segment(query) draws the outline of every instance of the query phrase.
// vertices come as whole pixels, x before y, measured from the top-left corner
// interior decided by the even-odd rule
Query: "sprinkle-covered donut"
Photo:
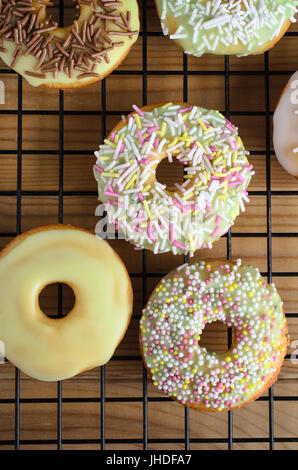
[[[290,79],[285,88],[280,98],[273,116],[274,129],[273,134],[273,142],[276,155],[280,163],[288,173],[298,178],[298,139],[297,135],[298,123],[298,72],[295,72]]]
[[[196,56],[200,56],[205,53],[234,55],[240,55],[259,54],[271,48],[284,34],[292,22],[296,21],[294,17],[298,3],[294,0],[213,0],[209,1],[205,0],[155,0],[163,32],[180,45],[186,53]]]
[[[54,4],[47,0],[1,0],[0,5],[0,58],[9,66],[20,74],[33,86],[43,85],[56,88],[72,88],[84,86],[102,79],[114,70],[125,57],[138,36],[139,28],[138,6],[136,0],[73,0],[78,10],[78,17],[71,26],[59,28],[57,24],[47,12],[46,8]]]
[[[191,255],[198,249],[209,247],[227,231],[248,200],[246,189],[253,174],[252,168],[247,159],[247,153],[237,132],[237,128],[218,112],[179,102],[146,106],[141,109],[134,105],[134,112],[117,125],[95,154],[97,159],[93,172],[98,183],[99,199],[104,203],[110,222],[114,222],[124,237],[137,247],[149,249],[156,253],[171,252],[175,254],[187,253]],[[156,179],[156,168],[165,157],[171,163],[175,159],[185,166],[184,183],[175,183],[176,191],[170,191]]]
[[[0,254],[0,339],[4,344],[6,357],[23,372],[36,379],[47,381],[54,381],[68,378],[83,371],[106,363],[123,337],[130,321],[132,309],[132,291],[130,279],[122,261],[107,243],[86,230],[66,225],[55,225],[36,228],[15,238]],[[52,318],[45,315],[39,306],[39,294],[46,285],[58,282],[64,283],[72,287],[75,297],[75,305],[68,315],[61,318]]]
[[[216,261],[207,262],[203,261],[190,265],[186,264],[172,271],[162,280],[152,294],[142,316],[140,327],[140,338],[141,350],[146,366],[150,372],[155,386],[165,394],[188,406],[203,410],[218,411],[236,408],[256,399],[276,380],[285,355],[288,341],[287,326],[282,306],[282,302],[273,284],[267,284],[262,278],[257,268],[243,265],[239,259],[236,263]],[[233,330],[232,344],[226,353],[209,352],[206,348],[200,346],[200,336],[206,324],[220,320]]]

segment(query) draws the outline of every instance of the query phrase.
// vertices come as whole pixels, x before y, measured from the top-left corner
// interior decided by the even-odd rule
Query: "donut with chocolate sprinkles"
[[[73,0],[77,11],[77,16],[72,25],[60,28],[46,9],[54,4],[47,0],[0,0],[0,58],[10,67],[20,74],[33,86],[44,86],[63,89],[80,87],[93,83],[106,77],[121,63],[138,37],[139,31],[139,13],[137,0]]]

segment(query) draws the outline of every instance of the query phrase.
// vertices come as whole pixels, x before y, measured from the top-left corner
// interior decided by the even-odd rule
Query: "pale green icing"
[[[247,153],[235,127],[217,111],[193,106],[168,103],[141,114],[133,113],[120,129],[109,138],[115,141],[106,141],[95,154],[98,160],[93,170],[98,186],[100,200],[105,203],[110,221],[116,220],[126,239],[138,247],[150,249],[155,253],[171,251],[175,254],[188,253],[192,256],[195,250],[208,247],[231,227],[240,210],[244,211],[244,203],[248,201],[246,189],[253,174],[252,168],[247,159]],[[168,157],[170,162],[175,158],[185,165],[185,176],[190,176],[181,184],[176,183],[176,191],[169,192],[166,187],[157,181],[155,172],[160,160]]]
[[[271,41],[276,41],[281,34],[288,20],[295,21],[294,17],[298,3],[294,0],[270,0],[242,1],[236,0],[228,1],[214,0],[210,1],[204,0],[156,0],[157,8],[164,34],[177,41],[188,54],[199,56],[205,53],[246,55],[259,53],[270,47]]]
[[[273,284],[267,284],[261,277],[257,268],[243,265],[239,259],[235,264],[202,261],[191,265],[185,265],[172,271],[160,283],[152,294],[141,318],[141,345],[146,365],[150,370],[154,383],[161,391],[187,405],[202,404],[209,408],[221,410],[238,406],[256,396],[258,390],[267,384],[267,378],[279,371],[281,356],[285,354],[287,330],[281,300]],[[226,353],[211,352],[200,346],[200,336],[206,324],[215,321],[220,321],[233,328],[233,343]]]

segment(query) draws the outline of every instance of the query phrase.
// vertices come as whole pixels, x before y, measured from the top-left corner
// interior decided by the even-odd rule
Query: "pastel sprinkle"
[[[282,302],[273,284],[262,283],[259,271],[254,267],[242,265],[240,259],[234,263],[200,262],[180,266],[163,278],[153,292],[140,320],[141,346],[146,366],[151,372],[153,383],[161,392],[189,406],[193,403],[202,403],[205,407],[220,411],[232,408],[253,398],[265,382],[276,375],[286,351],[281,345],[285,340],[286,324],[282,308]],[[233,345],[224,355],[212,352],[200,345],[200,338],[206,324],[219,321],[234,329]],[[255,292],[255,295],[247,300],[246,292]]]
[[[94,169],[94,175],[98,183],[99,199],[104,202],[108,199],[113,200],[109,207],[110,217],[127,227],[126,236],[134,245],[152,250],[156,254],[170,251],[174,254],[188,254],[193,255],[196,250],[211,246],[224,233],[228,231],[239,211],[245,209],[244,203],[249,202],[246,189],[254,173],[247,159],[247,152],[238,136],[237,129],[217,111],[204,109],[197,106],[168,103],[148,111],[133,106],[134,113],[130,114],[104,142],[95,153],[97,160]],[[156,170],[162,158],[167,158],[171,164],[176,159],[184,168],[184,182],[172,182],[176,190],[171,190],[157,180]],[[144,208],[144,221],[137,215]]]

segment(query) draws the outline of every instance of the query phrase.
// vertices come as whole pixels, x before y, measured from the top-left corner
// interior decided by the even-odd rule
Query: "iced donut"
[[[151,105],[140,109],[134,105],[134,112],[117,125],[95,154],[97,158],[94,174],[98,184],[99,198],[105,205],[110,224],[114,222],[124,238],[139,248],[146,248],[156,253],[171,252],[175,254],[193,254],[195,250],[211,246],[222,234],[226,233],[248,200],[246,189],[253,174],[252,168],[247,159],[247,153],[237,132],[237,128],[218,112],[179,102]],[[184,183],[175,183],[176,191],[170,191],[156,179],[156,168],[163,159],[167,159],[171,163],[175,159],[185,166]]]
[[[9,66],[24,77],[31,85],[36,86],[43,85],[56,88],[72,88],[84,86],[102,79],[113,71],[125,57],[138,36],[139,28],[138,6],[136,0],[74,0],[79,11],[78,17],[71,26],[59,28],[57,24],[47,12],[47,7],[54,5],[48,0],[1,0],[0,5],[0,58]]]
[[[174,0],[155,0],[163,31],[167,35],[183,48],[186,53],[196,56],[200,56],[205,53],[234,55],[245,55],[262,53],[271,48],[284,34],[295,19],[297,0],[249,0],[237,0],[227,1],[215,0],[211,1],[203,0],[191,0],[187,2]]]
[[[273,116],[274,129],[273,134],[273,142],[276,155],[280,163],[288,173],[298,178],[298,113],[298,71],[291,78],[285,88],[280,98],[276,109]]]
[[[154,384],[160,391],[187,406],[202,410],[212,411],[231,410],[256,399],[275,382],[285,356],[288,342],[287,326],[281,300],[274,285],[265,283],[256,267],[242,265],[239,259],[236,263],[216,261],[207,262],[203,261],[190,265],[186,264],[176,269],[164,277],[152,294],[142,316],[140,327],[140,336],[141,350],[146,366],[151,374]],[[206,324],[220,320],[233,330],[232,344],[226,353],[211,352],[200,346],[200,336]]]
[[[47,381],[54,381],[68,378],[83,371],[107,363],[125,333],[130,320],[132,308],[132,290],[130,280],[126,270],[120,259],[108,244],[85,230],[65,225],[53,225],[34,229],[17,237],[1,252],[0,259],[0,338],[4,344],[6,357],[23,372],[36,379]],[[46,316],[41,310],[39,304],[39,294],[46,285],[57,282],[65,283],[73,289],[76,299],[74,307],[68,315],[57,319]]]

